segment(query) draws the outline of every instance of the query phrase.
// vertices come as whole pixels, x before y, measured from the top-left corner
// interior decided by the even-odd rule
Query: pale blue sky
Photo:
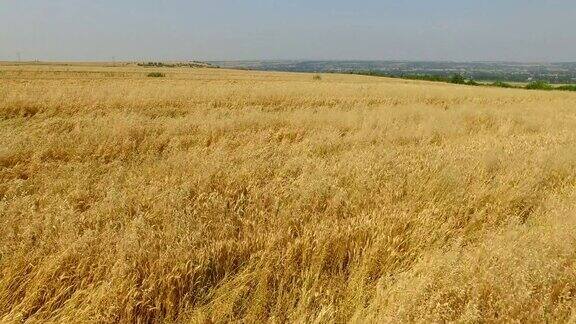
[[[353,0],[195,0],[189,1],[169,0],[0,0],[0,60],[15,60],[19,51],[23,59],[58,60],[110,60],[113,56],[118,60],[185,60],[190,59],[213,60],[244,59],[345,59],[452,60],[576,61],[576,0]]]

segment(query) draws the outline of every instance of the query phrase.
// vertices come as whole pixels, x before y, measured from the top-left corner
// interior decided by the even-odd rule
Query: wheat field
[[[148,68],[88,65],[0,65],[0,322],[132,322],[139,323],[306,322],[567,322],[576,320],[576,94],[490,88],[334,74],[321,75],[240,71],[217,69],[159,69],[166,78],[147,78]]]

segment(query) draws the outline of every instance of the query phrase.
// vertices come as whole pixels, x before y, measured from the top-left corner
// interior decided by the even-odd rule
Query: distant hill
[[[529,63],[507,62],[448,62],[426,61],[315,61],[298,60],[288,61],[216,61],[210,63],[227,68],[235,68],[255,70],[277,71],[338,73],[376,72],[382,74],[395,77],[424,75],[446,77],[457,74],[476,80],[485,81],[526,82],[539,80],[554,83],[576,83],[576,63]]]

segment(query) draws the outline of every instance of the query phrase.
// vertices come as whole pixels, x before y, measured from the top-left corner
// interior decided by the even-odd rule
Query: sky
[[[22,60],[119,60],[252,60],[275,59],[325,60],[431,60],[454,61],[510,61],[541,62],[576,61],[576,0],[301,0],[7,0],[0,0],[0,60],[16,60],[19,52]]]

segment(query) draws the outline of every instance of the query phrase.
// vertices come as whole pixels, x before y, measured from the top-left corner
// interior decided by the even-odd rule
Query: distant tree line
[[[145,67],[167,67],[171,68],[178,67],[189,67],[193,68],[204,67],[217,68],[219,67],[208,63],[195,61],[191,61],[193,62],[177,62],[173,63],[159,62],[145,62],[137,63],[138,66]]]
[[[448,76],[440,75],[418,74],[390,74],[378,71],[353,71],[349,74],[384,77],[404,79],[451,83],[452,84],[457,84],[473,86],[488,86],[504,88],[512,88],[532,90],[548,90],[571,91],[576,91],[576,85],[567,85],[555,86],[545,81],[534,81],[527,84],[525,86],[515,85],[502,81],[497,81],[490,83],[480,83],[469,77],[459,74],[455,74]]]

